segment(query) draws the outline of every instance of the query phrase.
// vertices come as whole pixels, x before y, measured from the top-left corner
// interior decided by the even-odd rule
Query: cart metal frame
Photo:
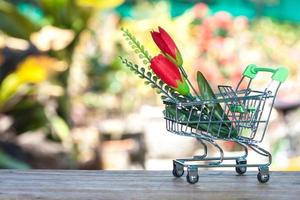
[[[269,172],[269,167],[272,162],[272,158],[271,153],[258,145],[264,138],[276,96],[281,83],[286,80],[288,74],[287,69],[282,67],[275,69],[267,67],[258,67],[254,65],[249,65],[245,70],[242,77],[235,90],[230,86],[219,85],[219,94],[216,94],[216,99],[202,100],[198,98],[194,101],[188,102],[179,102],[168,99],[164,100],[165,110],[166,129],[170,132],[183,136],[196,138],[203,147],[204,155],[198,155],[191,158],[183,158],[173,160],[173,175],[180,178],[187,170],[187,181],[192,184],[198,182],[199,178],[198,172],[198,168],[225,167],[234,167],[237,173],[241,175],[246,173],[248,167],[258,167],[258,171],[257,178],[260,183],[267,183],[270,177]],[[242,155],[234,157],[226,157],[223,148],[216,142],[220,140],[234,142],[242,147],[243,151]],[[253,90],[253,80],[258,72],[272,72],[272,79],[266,88],[262,90]],[[255,163],[247,164],[248,151],[251,150],[259,155],[267,158],[267,162],[263,163]],[[220,155],[216,157],[209,157],[207,143],[210,144],[218,150]],[[220,104],[224,112],[221,118],[215,119],[214,112]],[[230,129],[224,134],[221,130],[224,123]],[[223,163],[223,161],[231,161],[231,164]],[[184,111],[188,115],[181,115]],[[177,112],[170,112],[171,109]],[[245,85],[245,89],[240,89]],[[213,126],[218,128],[211,129]]]

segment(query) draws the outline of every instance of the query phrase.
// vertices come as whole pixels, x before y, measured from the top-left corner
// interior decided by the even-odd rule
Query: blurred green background
[[[192,139],[176,136],[166,132],[162,113],[163,107],[159,96],[120,63],[118,56],[126,56],[138,61],[122,36],[121,27],[129,29],[145,46],[153,56],[158,52],[150,36],[150,31],[162,26],[170,33],[176,42],[183,56],[185,67],[194,83],[196,70],[202,71],[214,89],[219,84],[237,85],[244,68],[251,63],[274,66],[284,65],[289,68],[290,74],[287,82],[282,86],[275,104],[267,134],[262,144],[273,153],[272,170],[300,170],[300,70],[299,66],[300,60],[300,2],[295,0],[205,0],[201,1],[191,0],[155,1],[117,0],[0,0],[0,168],[97,169],[171,169],[171,158],[190,156],[201,151],[200,146]],[[224,143],[224,149],[231,151],[236,150],[232,143]]]

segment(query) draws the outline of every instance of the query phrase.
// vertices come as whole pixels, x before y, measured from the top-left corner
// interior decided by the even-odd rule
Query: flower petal
[[[176,88],[178,87],[178,83],[183,81],[180,72],[178,68],[174,63],[170,61],[165,57],[161,54],[159,55],[154,57],[151,61],[151,66],[150,66],[156,75],[163,81],[170,86]]]
[[[163,39],[161,36],[162,35],[158,32],[153,31],[152,30],[151,35],[154,41],[159,48],[163,53],[168,53],[166,54],[172,55],[170,50],[167,44]]]
[[[165,52],[171,55],[175,60],[176,58],[176,56],[178,49],[174,41],[171,37],[163,28],[159,27],[159,29],[160,35],[162,39],[167,46],[169,50],[169,52]]]

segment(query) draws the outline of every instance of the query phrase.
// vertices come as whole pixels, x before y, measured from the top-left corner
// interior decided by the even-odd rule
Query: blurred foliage
[[[0,111],[6,116],[12,117],[13,121],[9,130],[14,132],[20,134],[30,131],[41,130],[49,135],[49,139],[59,142],[72,153],[76,151],[70,134],[70,98],[68,92],[70,66],[72,62],[73,53],[82,32],[87,29],[90,17],[103,9],[112,8],[122,3],[122,0],[110,0],[106,1],[88,0],[51,0],[11,1],[0,0],[0,37],[4,37],[7,42],[2,50],[3,53],[0,60],[0,72],[2,80],[0,83]],[[18,167],[17,161],[12,160],[1,151],[1,160],[0,164],[4,167]],[[33,46],[38,51],[31,51]],[[104,89],[107,85],[102,84]],[[16,61],[16,54],[18,58]]]
[[[110,88],[112,83],[116,84],[119,81],[116,78],[115,73],[120,70],[122,69],[118,62],[118,58],[112,61],[109,65],[102,63],[101,62],[101,54],[100,49],[97,49],[95,53],[89,57],[87,57],[87,63],[90,67],[91,66],[86,75],[90,78],[91,82],[90,86],[90,90],[94,92],[110,92],[114,93]],[[118,90],[114,91],[117,92]],[[112,86],[115,87],[117,86]]]
[[[0,3],[0,19],[1,17],[0,25],[0,29],[9,35],[16,37],[25,39],[29,39],[31,33],[38,30],[39,26],[35,25],[32,21],[19,12],[17,8],[13,5],[3,0],[1,0]]]
[[[32,98],[28,96],[23,99],[15,105],[8,111],[4,113],[11,116],[13,116],[14,120],[14,122],[12,125],[17,134],[19,134],[23,133],[27,131],[35,130],[39,128],[44,128],[48,121],[44,109],[43,104],[37,102]],[[26,113],[26,116],[23,115]]]
[[[0,150],[0,168],[18,169],[28,169],[31,167],[26,164],[17,160],[3,152],[4,151]]]
[[[45,80],[46,80],[47,76],[47,66],[55,64],[53,59],[46,57],[39,57],[41,56],[35,57],[29,56],[24,61],[19,64],[16,71],[8,75],[2,82],[0,86],[0,108],[17,93],[22,89],[22,86],[24,86],[29,83],[36,84]]]

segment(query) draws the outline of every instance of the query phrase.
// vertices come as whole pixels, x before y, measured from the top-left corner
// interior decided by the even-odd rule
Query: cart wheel
[[[258,175],[257,173],[257,178],[260,183],[264,183],[268,182],[270,177],[269,172],[269,167],[267,166],[259,166],[258,171],[259,169]]]
[[[186,175],[187,182],[191,183],[189,184],[194,184],[198,182],[199,180],[199,175],[198,174],[194,175],[193,171],[192,173],[188,171],[187,176]]]
[[[236,167],[235,169],[237,173],[241,175],[245,173],[246,173],[247,169],[247,167],[245,166],[241,167]],[[237,165],[242,164],[247,164],[247,162],[244,158],[243,160],[236,160],[236,163]]]
[[[235,169],[237,173],[241,175],[245,173],[247,170],[247,168],[245,167],[236,167]]]
[[[270,175],[268,174],[261,174],[261,173],[260,171],[257,175],[257,178],[260,183],[265,183],[269,181]]]
[[[175,163],[173,164],[173,168],[172,172],[175,177],[180,177],[184,174],[184,170],[183,166],[177,165]]]

